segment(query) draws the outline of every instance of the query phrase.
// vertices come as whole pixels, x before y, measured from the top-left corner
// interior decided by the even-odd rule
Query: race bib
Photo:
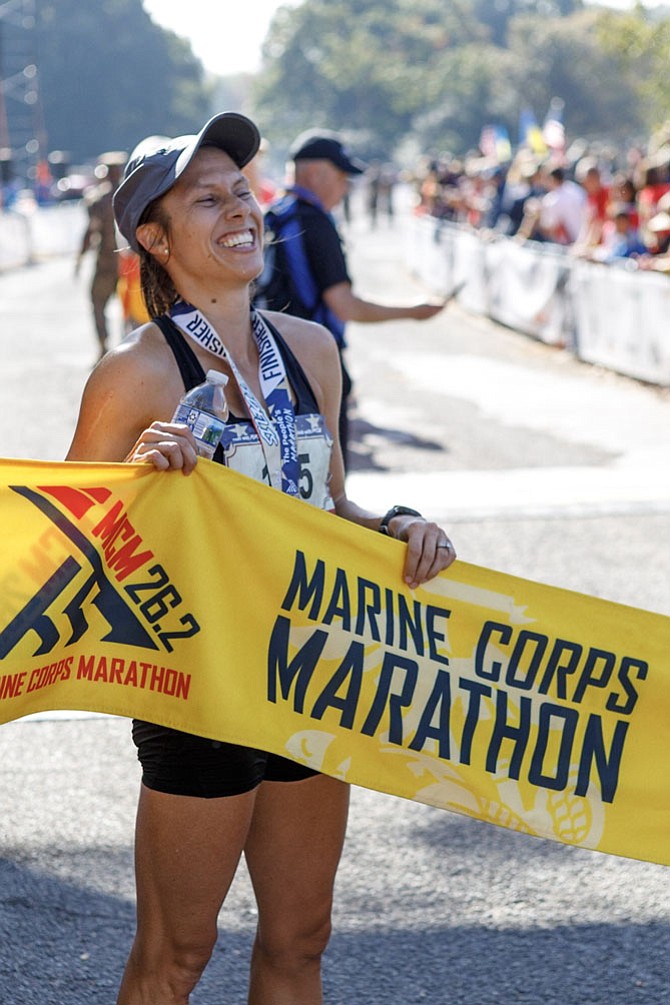
[[[320,414],[295,416],[297,450],[299,466],[298,487],[298,497],[320,509],[332,510],[334,506],[329,490],[330,462],[333,441]],[[244,420],[227,424],[222,440],[222,445],[225,465],[235,471],[266,484],[271,484],[265,457],[252,423]]]

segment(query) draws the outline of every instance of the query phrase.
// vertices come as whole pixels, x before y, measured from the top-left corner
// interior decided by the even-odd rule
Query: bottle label
[[[199,410],[188,405],[180,404],[175,413],[173,421],[187,425],[199,443],[204,445],[208,456],[212,454],[221,439],[225,427],[225,423],[210,413]]]

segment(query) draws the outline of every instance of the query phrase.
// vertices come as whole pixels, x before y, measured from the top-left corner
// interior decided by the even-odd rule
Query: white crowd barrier
[[[489,315],[498,322],[554,345],[565,345],[568,340],[568,319],[566,315],[566,302],[563,292],[568,274],[565,258],[546,251],[539,255],[532,248],[507,241],[494,241],[485,245],[489,295]]]
[[[648,382],[670,386],[670,331],[668,325],[670,314],[670,279],[662,274],[632,272],[617,266],[605,267],[586,262],[575,262],[571,270],[570,293],[575,309],[576,344],[575,349],[579,358]]]
[[[25,210],[0,210],[0,271],[25,265],[57,255],[76,255],[81,243],[87,221],[86,209],[81,201],[73,201],[51,206],[41,207],[28,206]]]
[[[30,260],[30,253],[31,243],[30,232],[27,218],[20,213],[6,212],[0,212],[0,271],[26,265]]]
[[[408,218],[409,235],[406,244],[406,263],[413,273],[438,294],[445,295],[464,281],[457,300],[464,308],[553,345],[566,347],[581,359],[638,379],[663,386],[670,386],[670,333],[666,320],[670,306],[670,280],[664,275],[630,270],[624,266],[599,264],[570,258],[562,249],[535,243],[521,244],[507,237],[485,234],[427,217]]]

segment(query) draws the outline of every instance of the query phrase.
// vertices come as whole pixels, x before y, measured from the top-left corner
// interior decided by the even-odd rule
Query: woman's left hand
[[[404,581],[411,588],[415,588],[434,577],[453,563],[456,557],[455,548],[444,530],[436,524],[422,519],[409,519],[398,528],[395,536],[407,544],[404,572]]]

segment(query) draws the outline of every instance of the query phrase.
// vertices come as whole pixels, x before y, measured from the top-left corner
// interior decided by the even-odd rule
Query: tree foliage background
[[[142,0],[41,0],[37,7],[36,40],[44,121],[50,149],[68,150],[76,162],[111,149],[129,149],[150,134],[178,135],[191,132],[210,113],[210,95],[201,66],[187,41],[155,24],[143,9]]]
[[[264,48],[264,68],[254,84],[254,111],[268,139],[280,144],[302,129],[315,126],[344,130],[368,156],[388,156],[410,141],[421,150],[449,150],[460,154],[477,145],[483,124],[503,125],[515,143],[521,110],[529,107],[541,124],[554,96],[563,100],[567,135],[624,143],[644,139],[667,115],[670,8],[652,15],[640,6],[627,15],[596,7],[587,7],[579,0],[383,0],[379,3],[361,0],[307,0],[301,6],[280,9],[271,25]]]
[[[174,135],[195,130],[210,114],[226,106],[252,114],[275,149],[282,152],[303,128],[326,127],[345,131],[363,155],[390,157],[403,150],[449,150],[461,154],[476,146],[484,124],[502,124],[516,143],[520,111],[530,107],[541,124],[552,97],[562,98],[567,136],[606,139],[621,144],[645,138],[670,115],[670,7],[650,13],[640,6],[628,14],[586,5],[579,0],[305,0],[298,6],[280,8],[267,30],[262,71],[251,82],[245,77],[208,79],[187,41],[153,23],[139,0],[38,0],[35,36],[44,127],[50,149],[67,149],[75,162],[115,148],[130,150],[144,136],[156,133]]]

